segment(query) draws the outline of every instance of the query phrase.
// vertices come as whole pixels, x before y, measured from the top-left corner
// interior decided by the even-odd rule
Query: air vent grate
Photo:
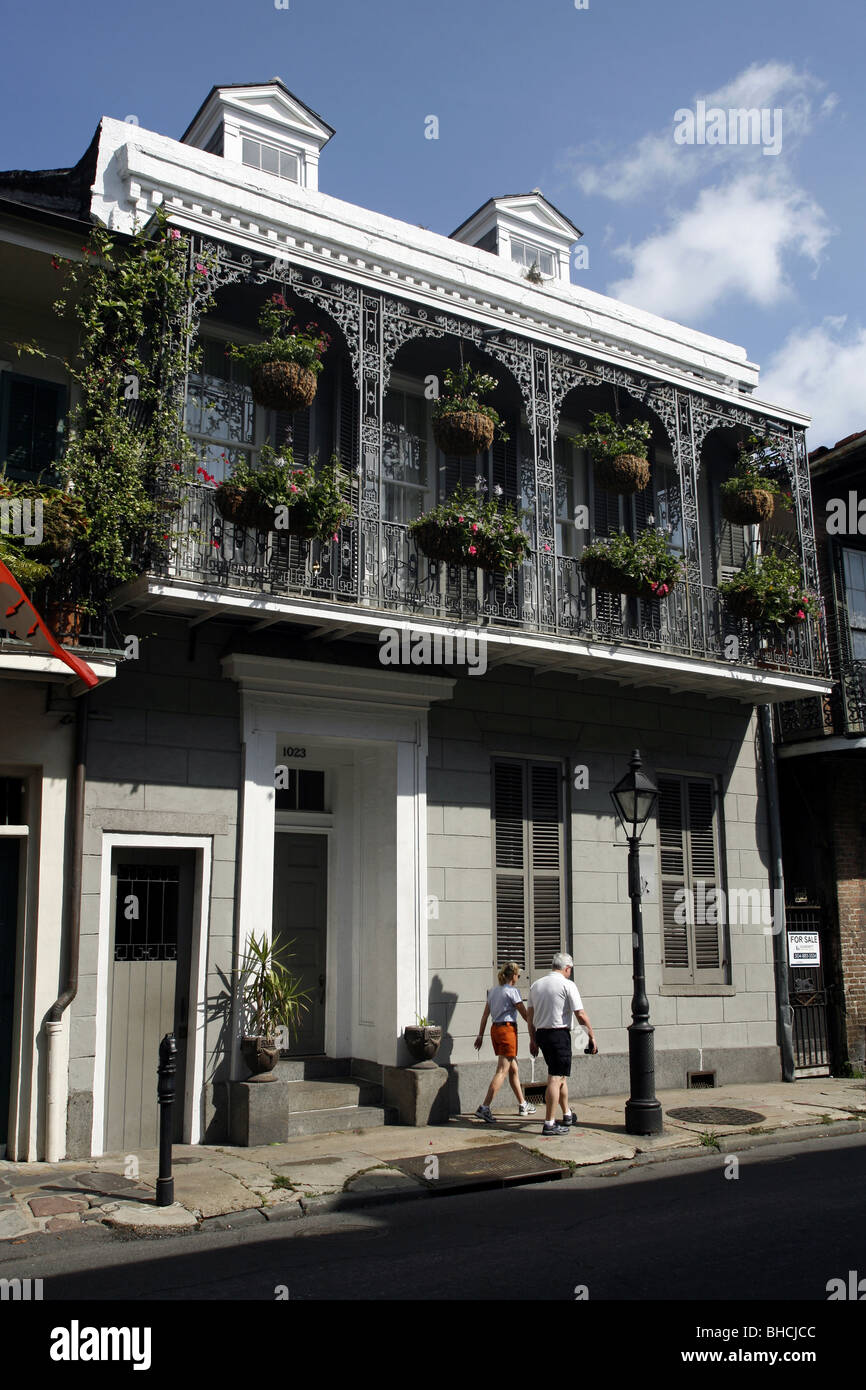
[[[716,1084],[716,1073],[711,1071],[689,1072],[687,1084],[688,1089],[706,1089],[715,1088]]]

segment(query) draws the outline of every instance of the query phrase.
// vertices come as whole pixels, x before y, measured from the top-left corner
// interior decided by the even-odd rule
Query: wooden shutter
[[[498,963],[512,959],[525,968],[527,951],[526,868],[526,836],[523,764],[517,763],[495,762],[494,768],[496,958]]]
[[[507,502],[517,503],[520,495],[519,472],[519,456],[516,426],[512,426],[508,440],[495,439],[492,449],[491,485],[494,490],[498,486],[502,488],[502,495],[500,500],[503,504]]]
[[[343,467],[352,475],[360,462],[359,409],[359,399],[358,390],[355,384],[349,359],[344,357],[341,366],[337,429],[335,447]]]
[[[564,948],[564,835],[562,809],[562,769],[558,763],[494,762],[494,802],[496,957],[498,964],[513,958],[527,971],[530,980],[549,971],[552,956]]]
[[[563,948],[563,831],[561,807],[562,770],[558,764],[538,763],[529,766],[531,822],[531,957],[533,974],[549,972],[553,956]]]
[[[662,917],[664,982],[725,982],[724,941],[724,915],[719,898],[720,882],[714,788],[710,779],[665,777],[659,778],[658,823]]]
[[[745,563],[748,553],[745,528],[741,525],[733,523],[722,517],[720,518],[718,579],[720,583],[730,579],[740,571]]]

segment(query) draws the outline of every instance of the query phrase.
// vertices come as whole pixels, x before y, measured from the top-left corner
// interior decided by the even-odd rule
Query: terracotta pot
[[[623,495],[630,495],[644,490],[649,484],[651,475],[649,461],[644,457],[629,453],[612,456],[605,456],[594,459],[594,472],[597,483],[606,490]]]
[[[75,603],[54,602],[48,605],[43,615],[45,622],[62,645],[65,641],[74,641],[79,637],[84,624],[85,616]]]
[[[217,488],[215,496],[215,506],[220,515],[226,520],[238,526],[268,532],[274,528],[276,517],[275,509],[262,503],[254,491],[225,481]]]
[[[409,1026],[404,1029],[404,1040],[411,1056],[418,1062],[432,1060],[435,1056],[441,1044],[442,1030],[439,1025],[431,1026]]]
[[[253,1074],[263,1074],[273,1070],[279,1058],[279,1049],[274,1038],[244,1036],[241,1040],[241,1050],[244,1061]]]
[[[768,521],[774,514],[776,503],[774,494],[765,488],[742,488],[735,492],[721,492],[721,509],[724,517],[735,524],[752,525]]]
[[[433,418],[433,433],[439,448],[446,454],[462,457],[474,456],[489,449],[493,442],[495,427],[491,418],[482,412],[474,411],[460,411]]]
[[[257,404],[266,408],[290,412],[294,412],[307,408],[316,396],[317,384],[316,373],[294,361],[278,361],[259,363],[251,370],[251,387],[253,398]]]

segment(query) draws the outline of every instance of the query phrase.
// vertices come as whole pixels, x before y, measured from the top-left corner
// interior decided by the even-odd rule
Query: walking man
[[[571,1126],[577,1124],[577,1117],[569,1109],[567,1082],[571,1070],[572,1050],[571,1031],[573,1014],[589,1035],[591,1052],[595,1054],[597,1050],[592,1026],[583,1008],[580,994],[572,980],[573,960],[570,955],[559,953],[553,959],[551,973],[533,983],[530,989],[528,1016],[530,1032],[530,1052],[534,1058],[541,1051],[548,1069],[548,1081],[546,1091],[546,1115],[542,1130],[543,1137],[568,1134]],[[563,1117],[561,1124],[555,1121],[557,1103],[561,1106]]]

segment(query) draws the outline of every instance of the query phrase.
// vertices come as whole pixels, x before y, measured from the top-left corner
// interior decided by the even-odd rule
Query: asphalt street
[[[566,1181],[419,1201],[224,1232],[206,1231],[182,1237],[122,1242],[100,1227],[58,1237],[41,1236],[10,1245],[0,1253],[0,1275],[44,1279],[44,1300],[216,1300],[427,1300],[566,1301],[591,1300],[808,1301],[827,1305],[827,1282],[855,1271],[866,1277],[866,1198],[863,1181],[866,1137],[858,1135],[779,1144],[743,1153],[736,1167],[727,1160],[734,1147],[694,1158],[602,1173],[586,1169]]]

